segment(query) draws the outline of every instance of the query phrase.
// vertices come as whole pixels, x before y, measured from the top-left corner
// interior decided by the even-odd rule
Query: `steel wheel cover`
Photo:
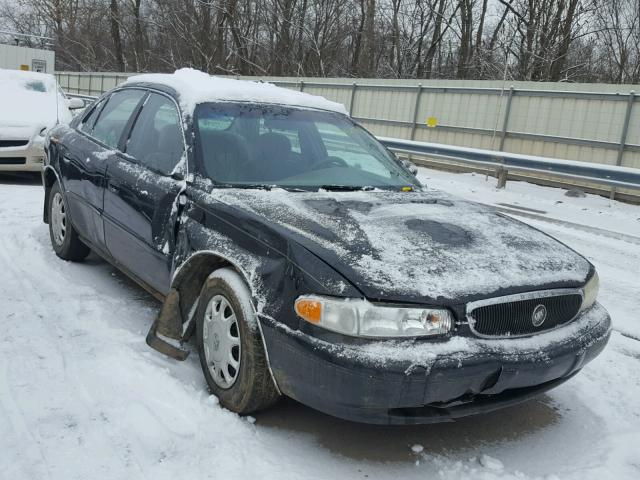
[[[216,384],[223,389],[229,389],[235,382],[239,372],[241,356],[240,332],[237,319],[234,311],[228,300],[222,295],[216,295],[210,299],[205,309],[203,325],[203,343],[205,358],[210,374]]]
[[[66,211],[63,198],[61,192],[56,192],[52,200],[51,215],[51,224],[54,242],[59,246],[63,245],[66,233]]]

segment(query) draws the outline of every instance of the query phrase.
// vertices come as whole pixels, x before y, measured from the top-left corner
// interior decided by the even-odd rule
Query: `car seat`
[[[296,174],[296,164],[292,157],[291,140],[283,134],[272,132],[261,134],[257,141],[254,162],[258,167],[264,179],[269,180],[276,180]]]
[[[214,181],[223,183],[227,182],[248,181],[253,177],[253,172],[247,166],[250,161],[250,156],[246,144],[246,140],[239,135],[229,132],[208,132],[202,134],[201,138],[203,157],[203,162],[205,169],[209,175]]]

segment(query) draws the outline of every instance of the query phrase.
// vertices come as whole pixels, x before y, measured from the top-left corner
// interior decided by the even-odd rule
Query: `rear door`
[[[179,111],[174,101],[169,97],[159,93],[151,93],[134,121],[128,137],[124,143],[124,154],[120,154],[109,163],[106,176],[107,180],[104,211],[106,244],[111,255],[130,272],[160,293],[167,293],[169,289],[172,253],[174,248],[176,219],[180,209],[179,196],[184,190],[185,141]]]
[[[128,120],[146,92],[140,90],[119,91],[97,102],[87,113],[72,134],[64,139],[60,148],[60,170],[63,176],[66,195],[74,225],[78,232],[95,247],[105,249],[104,233],[102,217],[106,167],[109,160],[115,156],[120,138],[125,130]]]

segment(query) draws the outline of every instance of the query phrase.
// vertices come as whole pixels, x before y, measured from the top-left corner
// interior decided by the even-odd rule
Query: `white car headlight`
[[[599,278],[597,272],[593,272],[595,273],[587,283],[583,289],[583,301],[581,307],[581,311],[585,310],[591,307],[596,301],[599,289]]]
[[[340,299],[316,296],[300,296],[295,303],[295,311],[300,317],[308,322],[332,331],[351,336],[364,337],[407,337],[430,336],[446,334],[453,328],[453,318],[447,309],[393,307],[376,305],[361,299]]]

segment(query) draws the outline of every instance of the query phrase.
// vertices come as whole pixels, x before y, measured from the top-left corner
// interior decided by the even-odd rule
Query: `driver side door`
[[[106,175],[107,187],[105,193],[105,238],[108,250],[114,259],[133,275],[159,293],[165,294],[169,291],[172,263],[172,256],[175,246],[175,226],[183,205],[179,197],[185,194],[184,168],[186,164],[184,135],[179,110],[171,98],[159,93],[150,93],[133,122],[129,135],[123,143],[123,152],[108,165]]]

